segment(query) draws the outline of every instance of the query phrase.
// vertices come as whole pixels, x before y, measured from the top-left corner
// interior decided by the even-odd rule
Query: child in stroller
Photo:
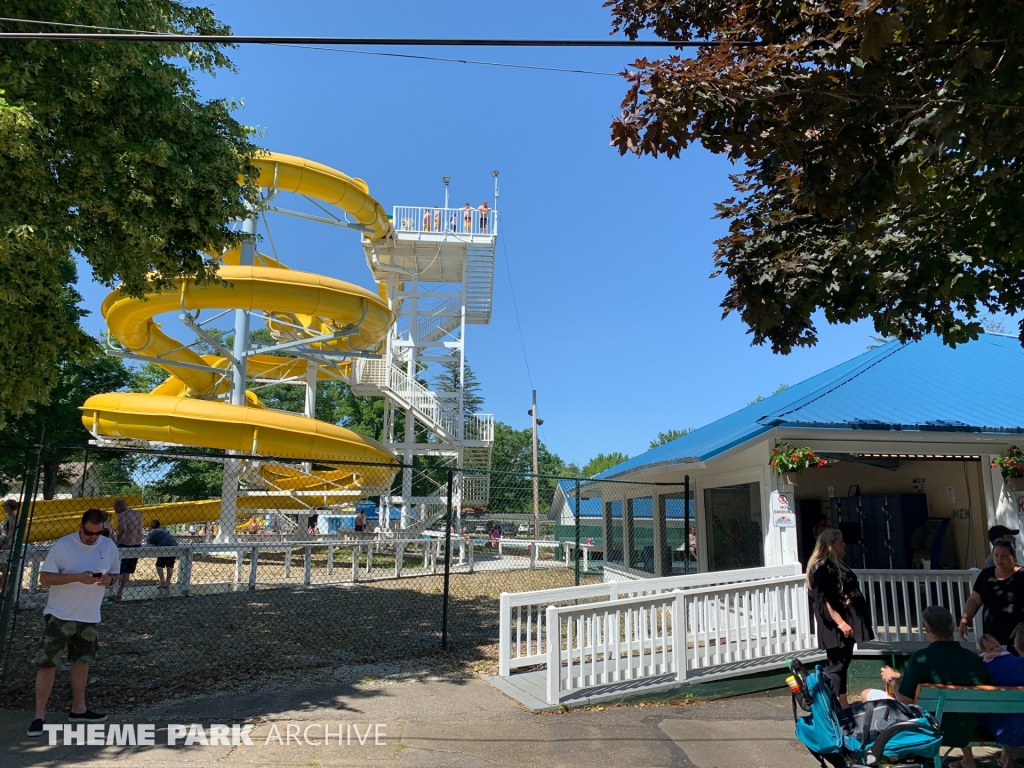
[[[810,674],[798,660],[793,660],[790,665],[793,675],[789,680],[792,692],[796,736],[818,760],[823,768],[871,768],[884,765],[896,768],[925,768],[933,763],[940,750],[942,733],[932,716],[920,708],[891,699],[861,703],[842,709],[827,677],[818,665]],[[810,714],[798,716],[798,707]]]

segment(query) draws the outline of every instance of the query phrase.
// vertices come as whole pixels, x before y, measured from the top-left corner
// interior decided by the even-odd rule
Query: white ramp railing
[[[676,673],[686,666],[680,657],[686,643],[678,641],[680,601],[678,592],[652,596],[624,599],[601,604],[577,607],[547,607],[546,622],[553,636],[547,654],[547,703],[556,704],[564,692],[629,680],[634,680]]]
[[[728,585],[683,591],[679,597],[683,604],[683,614],[687,617],[686,640],[688,651],[687,669],[700,669],[738,662],[786,655],[815,648],[817,641],[810,619],[805,579],[802,575],[769,579],[760,582]]]
[[[963,607],[980,572],[976,569],[964,570],[856,570],[861,588],[868,602],[877,642],[928,642],[921,616],[924,609],[931,605],[940,605],[948,609],[956,619],[963,614]],[[967,637],[969,642],[976,642],[982,633],[982,620],[980,610]]]
[[[685,680],[690,672],[741,662],[776,659],[816,648],[816,639],[810,626],[804,577],[799,575],[685,590],[681,590],[579,606],[548,606],[544,621],[550,638],[546,654],[547,703],[556,704],[564,693],[630,680],[672,676],[677,683]]]
[[[499,675],[508,676],[513,669],[546,664],[548,650],[545,628],[545,611],[550,605],[559,607],[614,600],[626,597],[654,595],[681,589],[690,589],[800,575],[800,564],[796,563],[790,565],[743,569],[599,584],[515,593],[502,593],[500,600],[499,631]]]

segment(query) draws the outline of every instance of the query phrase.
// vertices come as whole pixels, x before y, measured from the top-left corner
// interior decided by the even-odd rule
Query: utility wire
[[[507,276],[520,338],[521,345],[529,381],[532,389],[536,388],[533,383],[527,352],[514,290],[507,252],[506,240],[507,235],[502,235],[502,244]],[[507,228],[503,225],[503,230]]]
[[[530,65],[448,58],[419,55],[366,51],[305,45],[281,44],[274,44],[278,47],[285,47],[301,49],[364,55],[400,58],[465,64],[555,72],[616,77],[621,77],[618,73]]]
[[[545,39],[434,38],[360,38],[317,36],[288,36],[209,34],[177,34],[142,32],[77,32],[46,31],[42,32],[0,32],[0,40],[22,40],[140,42],[153,42],[191,44],[333,45],[396,46],[425,47],[483,47],[578,48],[688,48],[732,46],[760,46],[761,42],[740,40],[696,40],[680,41],[612,39],[599,40]],[[8,18],[3,20],[24,23],[48,23],[29,20]]]
[[[619,77],[619,73],[553,67],[451,58],[357,50],[306,45],[284,44],[275,44],[279,47],[284,47],[362,55],[455,63],[473,65],[524,69],[531,70],[615,77]],[[156,34],[133,29],[21,19],[9,17],[0,17],[0,22],[4,21],[53,26],[71,27],[75,28],[141,34]]]

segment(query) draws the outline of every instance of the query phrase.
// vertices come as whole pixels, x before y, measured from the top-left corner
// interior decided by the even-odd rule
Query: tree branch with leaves
[[[728,234],[716,242],[715,272],[731,281],[722,308],[739,314],[756,342],[782,353],[817,343],[816,312],[831,324],[871,319],[879,335],[909,341],[934,332],[950,345],[976,338],[989,312],[1019,312],[1024,294],[1024,218],[1018,213],[1024,190],[1024,47],[1024,17],[1019,5],[925,0],[789,3],[611,0],[613,29],[635,39],[644,31],[678,42],[701,38],[757,42],[701,48],[693,58],[640,59],[624,74],[629,84],[619,117],[611,126],[612,143],[622,153],[675,157],[695,142],[744,166],[732,179],[737,195],[718,204],[718,217],[729,222]]]

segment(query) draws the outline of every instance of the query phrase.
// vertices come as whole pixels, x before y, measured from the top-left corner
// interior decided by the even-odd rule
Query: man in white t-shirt
[[[44,612],[44,633],[35,661],[38,667],[35,685],[36,710],[34,719],[28,731],[28,736],[42,736],[47,706],[54,682],[58,657],[66,650],[71,669],[72,704],[69,717],[71,722],[98,722],[106,720],[107,715],[90,711],[85,705],[85,690],[88,677],[88,666],[95,658],[98,647],[97,627],[101,620],[101,606],[105,587],[110,585],[119,573],[119,558],[117,548],[110,539],[102,536],[106,515],[102,510],[90,509],[83,514],[79,530],[56,541],[49,551],[41,568],[39,578],[40,584],[49,587],[48,600]]]

